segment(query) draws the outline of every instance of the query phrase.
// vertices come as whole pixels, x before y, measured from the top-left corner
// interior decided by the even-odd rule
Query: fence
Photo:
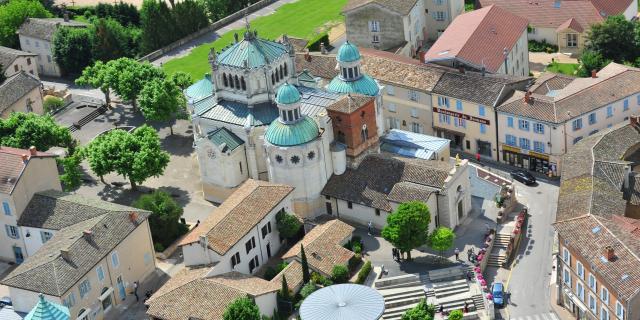
[[[233,22],[244,16],[246,11],[244,10],[248,10],[248,14],[252,13],[263,8],[278,0],[261,0],[251,5],[246,9],[241,10],[212,23],[208,26],[170,44],[152,52],[138,59],[139,62],[152,61],[158,58],[164,54],[173,50],[193,40],[198,38],[207,33],[212,32]]]

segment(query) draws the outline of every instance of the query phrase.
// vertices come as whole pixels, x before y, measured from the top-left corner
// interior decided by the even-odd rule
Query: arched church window
[[[273,72],[271,74],[271,78],[272,84],[275,84],[275,76]]]
[[[348,75],[350,79],[353,78],[353,68],[348,68]]]
[[[246,90],[246,83],[244,78],[242,75],[241,80],[241,86],[242,90]]]
[[[296,155],[295,155],[291,157],[290,161],[294,164],[298,164],[300,161],[300,157]]]
[[[368,135],[368,130],[366,126],[363,126],[362,130],[361,128],[361,133],[362,143],[366,142]]]
[[[223,73],[222,78],[223,76],[223,83],[225,87],[229,87],[228,86],[227,76],[226,73]]]
[[[343,78],[347,79],[348,78],[347,75],[347,68],[342,68],[342,70]]]
[[[235,87],[238,89],[240,89],[240,83],[239,79],[237,75],[235,75]]]
[[[229,81],[229,85],[231,88],[235,88],[233,77],[234,76],[230,74],[228,79]]]
[[[284,72],[285,76],[288,76],[288,68],[286,62],[284,65]]]
[[[279,82],[280,81],[279,72],[278,74],[278,70],[276,67],[275,74],[275,78],[276,82]]]
[[[282,163],[283,159],[282,156],[278,155],[276,155],[275,158],[276,162],[281,163]]]
[[[307,155],[307,157],[309,160],[313,160],[315,157],[315,153],[314,151],[310,151]]]
[[[355,77],[358,77],[359,75],[359,69],[358,67],[354,67],[354,73]]]
[[[288,121],[293,121],[296,119],[293,116],[293,112],[292,110],[288,110],[287,113],[288,117]]]
[[[363,119],[365,116],[365,111],[362,111],[360,115]]]
[[[282,79],[284,78],[284,74],[282,64],[279,69],[280,74],[280,78]]]
[[[299,119],[300,117],[299,109],[294,109],[294,115],[295,119]]]

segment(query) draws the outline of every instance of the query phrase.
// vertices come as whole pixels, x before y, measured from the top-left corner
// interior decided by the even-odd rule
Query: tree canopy
[[[441,256],[444,251],[448,250],[453,247],[454,242],[455,238],[455,233],[451,229],[444,227],[438,227],[430,236],[428,242],[429,246],[433,249],[440,252]]]
[[[34,113],[22,113],[14,112],[6,119],[0,119],[0,145],[18,148],[27,149],[31,146],[35,146],[38,150],[45,151],[55,146],[68,148],[69,154],[73,154],[76,143],[68,129],[57,124],[50,115],[38,115]]]
[[[331,276],[333,282],[337,284],[344,283],[348,282],[349,278],[349,271],[347,267],[347,266],[339,264],[340,265],[334,265]]]
[[[19,48],[19,43],[17,31],[27,18],[43,18],[52,17],[51,13],[47,11],[40,1],[36,0],[10,0],[0,5],[0,45],[13,48]]]
[[[300,221],[294,215],[284,212],[278,212],[276,216],[276,222],[279,233],[283,238],[290,238],[298,233],[302,225]]]
[[[142,195],[139,199],[134,202],[133,207],[153,212],[149,218],[150,228],[154,242],[162,244],[165,248],[170,246],[173,242],[188,231],[188,227],[180,222],[180,218],[183,213],[183,208],[177,204],[169,194],[161,190],[157,190],[152,193],[147,195]]]
[[[107,61],[117,59],[123,57],[132,57],[136,56],[139,50],[137,41],[138,41],[140,30],[134,27],[125,27],[117,21],[113,19],[107,19],[102,18],[94,20],[89,29],[92,36],[90,51],[92,59],[96,61]]]
[[[59,27],[55,32],[52,43],[53,51],[53,58],[65,74],[80,74],[85,67],[91,64],[92,60],[91,51],[91,43],[92,35],[90,30],[86,28]]]
[[[310,279],[310,273],[307,259],[303,244],[300,244],[301,248],[301,264],[303,276],[303,283],[309,283]]]
[[[178,71],[178,72],[173,73],[170,78],[172,82],[182,90],[183,90],[189,87],[193,82],[191,75],[187,73],[182,71]]]
[[[243,297],[237,299],[228,305],[223,315],[223,320],[261,320],[261,316],[260,311],[258,307],[255,302],[247,297]]]
[[[88,159],[90,167],[94,173],[102,178],[106,174],[115,172],[129,180],[131,184],[132,189],[136,189],[138,184],[143,183],[147,178],[160,176],[168,164],[169,160],[169,154],[162,150],[156,130],[151,127],[145,125],[136,129],[131,133],[120,129],[112,130],[96,138],[86,149],[86,155]]]
[[[147,83],[154,79],[164,79],[165,75],[163,71],[147,62],[141,63],[133,59],[127,58],[118,58],[120,59],[110,61],[112,67],[117,70],[117,74],[110,81],[114,90],[121,98],[132,102],[134,109],[137,105],[136,99],[137,100],[140,93]]]
[[[80,166],[82,158],[76,151],[76,154],[68,156],[58,161],[62,164],[63,170],[63,174],[60,175],[60,181],[62,182],[64,191],[70,192],[75,190],[79,188],[82,183],[82,179],[83,175],[82,170]]]
[[[621,63],[640,67],[640,22],[636,21],[629,21],[622,15],[609,16],[604,22],[592,25],[586,36],[586,45],[580,57],[581,68],[578,75],[585,77],[590,76],[592,70],[598,71],[611,62]]]
[[[105,101],[108,106],[110,103],[110,91],[117,77],[117,71],[114,67],[113,63],[105,63],[101,61],[97,61],[94,65],[86,67],[82,72],[81,76],[75,80],[75,83],[82,86],[89,86],[93,88],[100,89],[105,96]]]
[[[433,320],[436,310],[435,306],[431,304],[427,304],[426,300],[422,299],[419,304],[412,308],[406,311],[402,316],[401,320]]]
[[[139,105],[143,115],[147,120],[160,121],[167,121],[176,119],[180,114],[185,114],[186,100],[180,88],[170,79],[164,79],[154,78],[146,83],[140,92],[139,99]],[[173,129],[171,125],[171,134],[173,134]]]
[[[387,218],[387,225],[383,228],[382,233],[383,238],[388,241],[403,252],[407,252],[409,261],[411,258],[411,251],[427,242],[430,219],[430,214],[429,209],[423,202],[416,201],[401,204],[396,211],[390,214]]]

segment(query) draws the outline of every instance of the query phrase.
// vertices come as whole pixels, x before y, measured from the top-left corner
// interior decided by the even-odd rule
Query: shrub
[[[358,265],[359,265],[362,260],[361,255],[359,254],[357,254],[348,261],[348,267],[349,271],[354,271]]]
[[[463,311],[459,310],[455,310],[451,312],[448,317],[448,320],[462,320],[464,316],[463,313]]]
[[[276,268],[270,267],[267,268],[263,277],[264,279],[269,281],[271,280],[283,270],[288,264],[286,261],[284,261],[280,263],[275,267]]]
[[[52,113],[58,110],[64,106],[64,100],[58,97],[52,96],[47,96],[44,101],[43,104],[44,111],[47,113]]]
[[[300,294],[302,297],[302,299],[305,299],[315,291],[317,290],[317,286],[313,283],[308,283],[301,288]]]
[[[368,276],[372,269],[372,265],[370,261],[367,261],[363,266],[358,273],[356,283],[359,284],[363,284]]]
[[[155,243],[154,246],[154,250],[157,252],[162,252],[166,249],[165,248],[162,244],[163,243]]]
[[[349,278],[349,271],[347,267],[343,265],[336,265],[333,267],[332,274],[332,279],[334,283],[344,283],[348,282]]]
[[[313,272],[311,275],[311,281],[316,284],[324,286],[328,286],[333,284],[333,282],[320,274],[316,272]]]
[[[545,52],[549,53],[556,52],[558,51],[558,47],[557,45],[549,44],[544,40],[543,41],[529,40],[528,44],[528,48],[530,52]]]
[[[406,311],[402,316],[401,320],[433,320],[435,313],[435,306],[431,304],[429,306],[424,298],[415,307]]]
[[[308,42],[307,48],[311,51],[320,51],[320,43],[324,43],[325,47],[329,45],[329,36],[327,32],[324,32],[317,35]]]

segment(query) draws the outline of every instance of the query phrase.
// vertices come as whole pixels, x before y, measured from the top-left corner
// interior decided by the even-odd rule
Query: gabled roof
[[[11,194],[19,181],[24,171],[28,165],[29,161],[25,163],[22,159],[22,155],[26,155],[30,159],[33,157],[56,157],[56,155],[38,151],[37,150],[36,155],[31,155],[29,150],[13,148],[4,146],[0,146],[0,193]]]
[[[72,20],[66,21],[61,18],[27,18],[25,22],[22,24],[17,32],[20,35],[22,35],[51,42],[58,27],[62,26],[65,27],[87,27],[88,25],[84,23]]]
[[[403,15],[408,15],[413,7],[415,7],[417,0],[349,0],[348,4],[343,8],[343,13],[371,4],[375,4],[397,13]]]
[[[501,103],[508,94],[512,87],[523,89],[529,83],[530,78],[525,77],[503,76],[483,76],[479,74],[470,72],[462,73],[447,72],[442,75],[432,91],[433,93],[462,100],[478,103],[487,106],[494,107]]]
[[[150,213],[133,208],[126,212],[120,211],[110,211],[61,229],[34,254],[27,259],[4,278],[1,283],[8,286],[41,293],[52,296],[61,297],[89,272],[93,271],[96,264],[109,254],[141,224],[147,219]],[[78,211],[71,211],[67,214],[76,214]],[[89,235],[85,235],[85,231],[89,231]]]
[[[255,297],[278,291],[281,285],[255,277],[235,272],[226,273],[218,276],[208,277],[208,268],[192,269],[187,268],[182,270],[166,282],[146,303],[148,307],[147,314],[157,319],[170,320],[200,319],[205,320],[217,320],[222,319],[226,307],[236,299],[248,296]]]
[[[484,66],[488,72],[495,73],[504,62],[504,50],[511,51],[527,28],[528,21],[497,6],[489,6],[484,8],[465,13],[456,17],[425,55],[424,62],[435,62],[445,60],[458,60],[479,69]]]
[[[9,77],[4,82],[0,84],[0,113],[4,111],[26,95],[40,87],[42,83],[36,77],[23,71],[21,71]]]
[[[637,5],[636,2],[638,0],[614,0],[616,1],[608,0],[589,0],[598,10],[601,14],[603,13],[607,16],[622,14],[632,5]]]
[[[37,54],[30,53],[25,51],[18,50],[2,46],[0,46],[0,65],[3,67],[0,69],[0,73],[4,73],[7,69],[18,57],[25,56],[37,56]],[[35,61],[31,62],[35,64]]]
[[[601,22],[605,19],[591,1],[579,0],[574,1],[538,0],[533,1],[529,0],[478,0],[481,7],[496,5],[514,14],[527,19],[530,25],[537,28],[550,28],[555,29],[568,20],[572,18],[576,19],[583,27],[588,28],[593,24]],[[613,0],[602,0],[602,2],[629,2],[629,0],[611,1]],[[556,7],[556,3],[560,3],[560,7]],[[623,11],[614,14],[622,13]]]
[[[355,228],[341,221],[336,219],[317,226],[308,232],[303,239],[289,249],[281,258],[288,259],[296,257],[301,260],[301,246],[303,244],[309,267],[314,270],[319,271],[326,275],[331,275],[334,265],[347,265],[349,260],[355,255],[353,252],[343,247],[344,242],[350,238]]]
[[[303,284],[302,267],[301,263],[296,260],[293,260],[277,275],[270,281],[281,286],[282,284],[283,278],[286,278],[287,284],[289,289],[293,291],[294,289],[302,286]]]
[[[212,95],[213,93],[213,85],[210,74],[206,74],[204,78],[198,81],[187,88],[184,92],[186,97],[188,101],[196,102],[201,100]]]
[[[224,127],[221,127],[208,134],[208,137],[210,141],[221,149],[221,152],[230,152],[234,150],[241,145],[243,145],[245,142],[231,131]]]
[[[355,112],[367,104],[374,101],[375,97],[356,94],[348,94],[328,106],[327,105],[327,110],[339,112],[343,113],[348,114]]]
[[[559,26],[556,29],[557,32],[561,32],[567,30],[572,30],[581,33],[584,31],[584,27],[574,18],[570,18]]]
[[[235,191],[205,220],[181,241],[180,246],[198,242],[201,236],[205,236],[208,241],[208,248],[223,256],[254,227],[261,221],[293,191],[293,187],[261,181],[249,179]]]
[[[577,78],[571,76],[549,72],[545,72],[540,75],[530,87],[529,90],[537,94],[553,96],[559,90],[563,89],[573,81]]]

